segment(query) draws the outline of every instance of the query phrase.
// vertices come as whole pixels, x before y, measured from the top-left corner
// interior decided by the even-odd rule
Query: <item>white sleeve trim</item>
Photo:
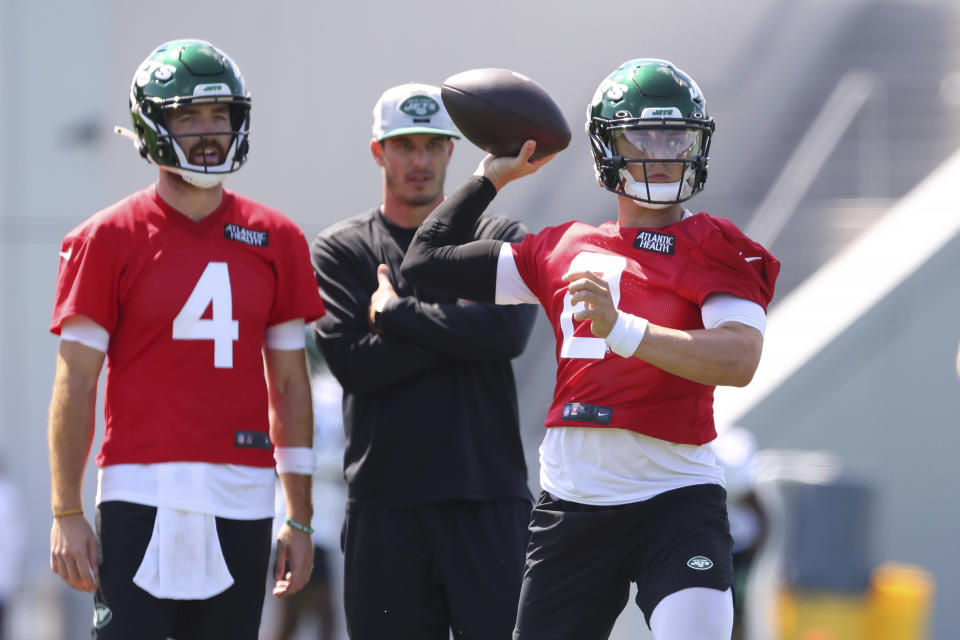
[[[264,347],[275,350],[293,350],[304,349],[306,345],[305,334],[305,322],[303,318],[298,318],[268,327],[267,326]]]
[[[761,334],[765,333],[766,323],[766,313],[760,305],[749,300],[727,293],[712,293],[705,299],[701,309],[702,321],[705,328],[714,328],[724,323],[734,321],[756,328]]]
[[[93,349],[106,353],[108,348],[110,335],[104,328],[86,316],[71,316],[64,321],[61,327],[60,335],[61,341],[68,341],[77,342]]]
[[[496,304],[506,305],[511,304],[538,304],[539,301],[526,285],[518,271],[513,254],[512,244],[505,242],[501,247],[498,258],[497,269],[497,277],[495,299]]]

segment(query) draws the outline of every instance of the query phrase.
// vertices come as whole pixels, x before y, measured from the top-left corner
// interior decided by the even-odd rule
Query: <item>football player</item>
[[[159,167],[157,182],[100,211],[68,233],[62,243],[51,329],[60,339],[49,426],[52,498],[51,569],[73,588],[94,593],[94,637],[105,639],[257,638],[269,560],[276,468],[283,484],[288,518],[278,534],[274,595],[286,596],[306,583],[312,564],[310,477],[314,464],[310,391],[304,355],[305,323],[323,314],[302,232],[282,213],[223,188],[222,181],[242,166],[247,158],[251,100],[240,71],[228,56],[206,41],[184,40],[162,44],[136,69],[129,96],[133,138],[141,156]],[[97,533],[84,517],[81,484],[93,436],[97,381],[105,359],[107,363],[105,395],[105,435],[98,456]]]
[[[766,308],[773,295],[779,261],[726,220],[688,210],[684,203],[704,188],[713,123],[701,91],[691,77],[666,60],[638,59],[627,61],[602,81],[589,105],[586,125],[599,184],[617,196],[616,220],[596,226],[576,221],[548,228],[517,243],[467,240],[476,218],[507,183],[540,169],[551,157],[529,162],[536,142],[527,140],[517,157],[485,157],[475,176],[433,212],[414,239],[403,265],[403,275],[420,287],[499,304],[540,303],[552,324],[556,338],[557,378],[540,452],[542,493],[532,516],[525,573],[514,637],[524,640],[606,638],[627,601],[630,581],[638,586],[637,602],[657,640],[729,639],[733,616],[733,579],[723,473],[707,445],[715,436],[712,401],[715,385],[747,385],[760,361]]]

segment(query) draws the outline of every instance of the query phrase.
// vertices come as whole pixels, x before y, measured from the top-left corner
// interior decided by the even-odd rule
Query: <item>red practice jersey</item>
[[[578,222],[548,228],[513,245],[514,258],[521,277],[543,306],[555,332],[558,368],[554,399],[546,417],[546,426],[617,427],[677,443],[702,444],[716,437],[713,419],[713,388],[679,377],[636,358],[623,358],[608,350],[603,339],[593,336],[587,322],[575,322],[567,283],[560,278],[570,270],[588,270],[600,274],[609,284],[617,308],[665,327],[686,330],[703,329],[700,306],[710,293],[726,292],[766,307],[773,294],[780,262],[728,221],[701,213],[664,228],[621,228],[612,221],[598,227]]]
[[[275,465],[269,440],[268,407],[262,352],[267,327],[300,317],[309,322],[324,313],[301,229],[279,212],[226,190],[219,209],[196,222],[164,203],[150,186],[101,211],[67,234],[63,240],[51,331],[58,335],[65,319],[78,315],[89,317],[109,332],[105,397],[105,435],[97,465],[181,461],[238,464],[266,468]]]

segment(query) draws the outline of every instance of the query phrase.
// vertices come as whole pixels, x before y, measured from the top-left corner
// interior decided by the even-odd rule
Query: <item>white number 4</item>
[[[227,262],[209,262],[190,295],[173,322],[172,337],[177,340],[212,340],[214,344],[214,368],[233,368],[233,343],[239,339],[239,321],[232,319],[232,293]],[[212,315],[210,319],[201,318],[206,310],[212,303]]]
[[[583,309],[583,302],[573,307],[570,301],[571,296],[568,290],[563,297],[563,310],[560,317],[560,322],[563,340],[559,357],[568,358],[601,359],[605,357],[607,348],[604,339],[596,337],[582,337],[574,336],[573,313]],[[583,252],[577,254],[571,262],[569,271],[591,271],[598,274],[608,283],[614,305],[619,309],[621,275],[627,266],[625,256]]]

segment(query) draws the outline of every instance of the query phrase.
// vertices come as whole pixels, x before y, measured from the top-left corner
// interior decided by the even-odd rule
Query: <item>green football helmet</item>
[[[703,189],[707,176],[708,151],[715,123],[708,115],[704,98],[694,79],[668,61],[656,59],[635,59],[623,63],[600,84],[587,109],[586,132],[591,143],[597,180],[606,189],[638,201],[650,208],[662,208],[687,200]],[[681,164],[682,172],[678,181],[648,181],[647,176],[677,173],[665,170],[663,166]],[[627,169],[632,165],[642,166],[642,179],[638,179]]]
[[[179,174],[189,183],[204,188],[216,186],[230,173],[237,171],[245,162],[248,151],[251,99],[239,69],[226,54],[208,42],[197,40],[178,40],[165,43],[156,48],[137,69],[131,85],[129,104],[136,146],[143,157],[165,169]],[[225,103],[229,105],[231,128],[231,142],[222,163],[215,166],[191,163],[186,152],[169,132],[168,111],[188,104]],[[204,137],[224,134],[211,132],[192,134],[202,145]]]

